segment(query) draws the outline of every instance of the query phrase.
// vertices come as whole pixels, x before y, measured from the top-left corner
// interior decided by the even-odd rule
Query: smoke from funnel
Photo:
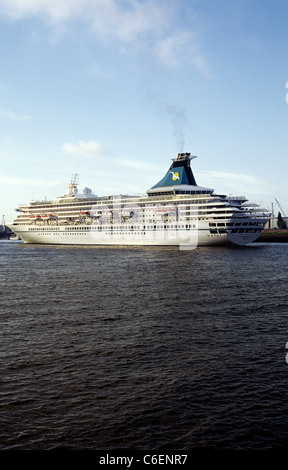
[[[185,127],[187,123],[187,116],[185,111],[180,105],[174,104],[166,104],[165,110],[168,115],[173,128],[173,133],[176,139],[177,146],[179,153],[184,152],[185,138]]]

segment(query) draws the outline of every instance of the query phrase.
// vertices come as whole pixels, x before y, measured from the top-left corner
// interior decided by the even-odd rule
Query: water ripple
[[[280,245],[264,245],[241,249],[205,248],[185,252],[166,248],[93,248],[38,246],[4,242],[0,244],[1,266],[1,329],[0,333],[1,381],[0,397],[1,413],[0,449],[109,449],[122,448],[145,449],[261,449],[285,447],[288,440],[288,407],[285,399],[288,382],[285,345],[288,340],[287,321],[288,306],[287,275],[288,247]]]

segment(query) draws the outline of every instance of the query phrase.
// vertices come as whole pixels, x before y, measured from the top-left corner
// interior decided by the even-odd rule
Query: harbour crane
[[[283,210],[278,200],[275,198],[275,200],[281,211],[281,212],[285,218],[286,219],[287,218],[286,215]]]
[[[284,219],[287,225],[288,225],[287,223],[288,221],[287,217],[280,204],[278,200],[275,198],[275,200],[280,209]]]

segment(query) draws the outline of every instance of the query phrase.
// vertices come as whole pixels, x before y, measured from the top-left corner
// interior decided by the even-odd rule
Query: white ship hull
[[[12,224],[6,225],[26,243],[77,245],[107,245],[130,246],[134,245],[159,246],[178,246],[184,249],[192,249],[198,246],[210,246],[236,244],[243,245],[255,241],[263,230],[270,215],[255,205],[248,204],[245,197],[228,197],[224,195],[216,195],[213,190],[197,185],[190,166],[191,154],[178,154],[163,179],[147,191],[147,196],[116,196],[98,197],[86,191],[79,195],[74,181],[69,187],[69,192],[53,201],[34,201],[17,209],[18,215]]]
[[[240,245],[245,245],[254,241],[258,238],[260,232],[240,233],[221,233],[211,234],[209,229],[178,229],[164,230],[159,228],[152,231],[142,230],[129,231],[129,233],[125,233],[125,230],[105,230],[97,231],[90,227],[88,231],[86,226],[67,226],[60,228],[49,228],[35,229],[31,230],[31,226],[15,226],[11,223],[9,228],[21,238],[24,243],[41,244],[82,245],[96,245],[135,246],[178,246],[183,249],[193,249],[199,246],[224,246],[233,244]]]

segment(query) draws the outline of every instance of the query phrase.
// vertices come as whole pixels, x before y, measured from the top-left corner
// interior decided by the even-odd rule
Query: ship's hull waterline
[[[98,197],[91,194],[91,190],[78,194],[76,181],[71,182],[68,193],[50,202],[44,201],[34,201],[17,209],[18,214],[13,224],[8,224],[12,231],[26,243],[41,244],[85,245],[146,246],[178,246],[184,249],[192,249],[198,246],[246,245],[256,240],[264,229],[270,214],[254,204],[248,204],[245,197],[230,197],[214,194],[213,190],[197,185],[190,166],[191,155],[186,153],[178,155],[162,180],[148,191],[146,196],[116,196]]]
[[[75,226],[66,226],[65,229],[55,230],[52,229],[29,231],[30,226],[15,227],[11,227],[24,243],[38,244],[79,245],[104,245],[127,246],[179,246],[185,249],[192,249],[198,246],[223,246],[235,244],[236,245],[246,245],[256,240],[259,235],[258,233],[248,234],[220,234],[212,235],[205,230],[189,231],[184,230],[165,232],[159,229],[152,233],[143,233],[139,232],[126,234],[115,233],[111,230],[104,231],[100,233],[96,232],[92,229],[87,231],[87,227],[83,226],[78,226],[75,230]]]

